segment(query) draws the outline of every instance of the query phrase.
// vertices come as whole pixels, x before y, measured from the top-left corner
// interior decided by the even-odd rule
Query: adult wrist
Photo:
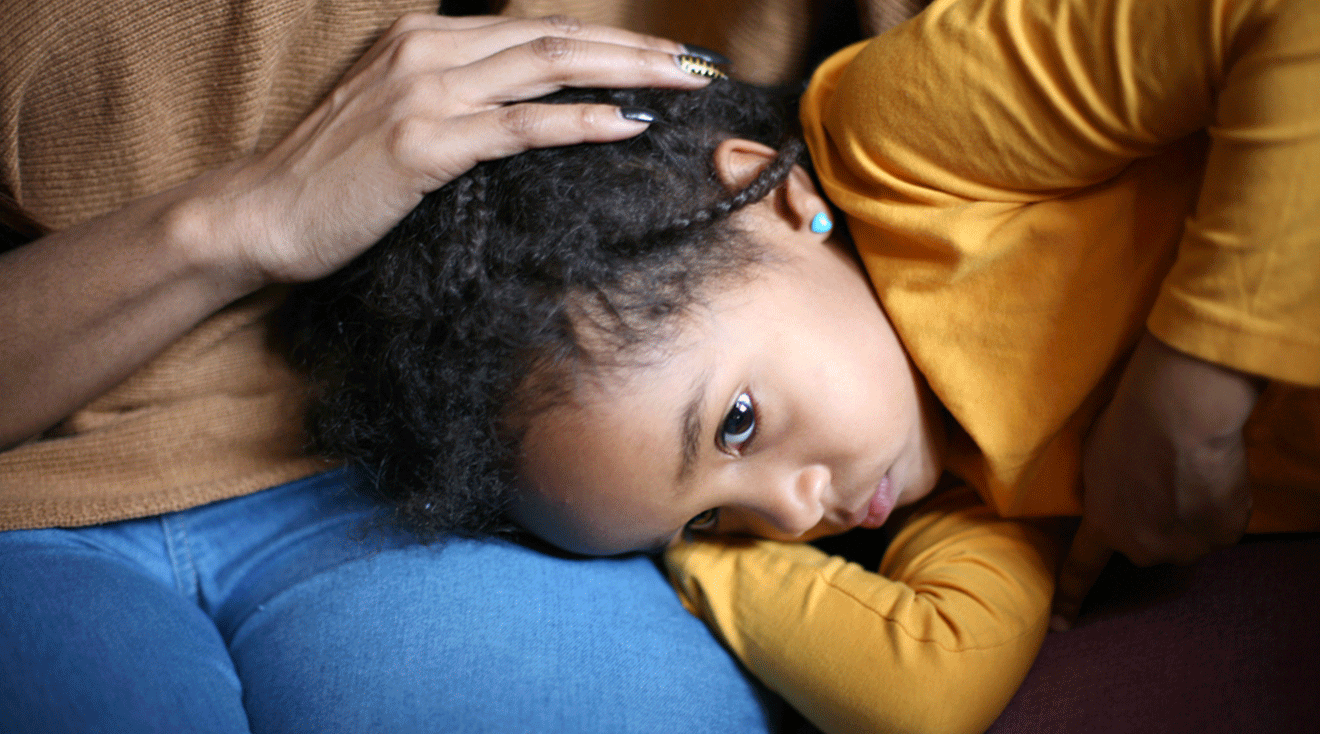
[[[179,262],[185,277],[192,279],[208,291],[218,308],[270,284],[272,280],[248,251],[257,237],[264,236],[263,227],[255,223],[260,214],[246,210],[238,197],[217,191],[216,180],[229,173],[222,168],[163,194],[157,219],[161,228],[160,240]]]

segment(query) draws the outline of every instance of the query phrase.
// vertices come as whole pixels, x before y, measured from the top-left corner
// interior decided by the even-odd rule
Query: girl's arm
[[[935,496],[901,528],[875,573],[808,545],[759,540],[705,540],[678,544],[666,553],[668,568],[688,607],[704,618],[751,671],[825,732],[981,732],[992,723],[1018,688],[1042,643],[1047,624],[1059,543],[1052,534],[1026,522],[999,519],[966,488]]]
[[[849,213],[853,236],[883,243],[886,252],[869,256],[891,317],[906,316],[905,345],[925,364],[956,364],[957,369],[926,377],[987,457],[979,483],[1005,512],[1085,512],[1083,531],[1065,569],[1061,612],[1072,613],[1113,546],[1139,562],[1185,561],[1238,536],[1248,521],[1250,495],[1243,482],[1241,423],[1252,410],[1259,377],[1310,386],[1320,385],[1320,94],[1320,4],[1310,0],[938,0],[920,17],[822,67],[803,105],[814,158],[827,195]],[[1144,335],[1118,396],[1090,435],[1083,496],[1077,496],[1078,446],[1118,367]],[[1131,454],[1132,441],[1150,449]]]
[[[1223,36],[1213,118],[1209,123],[1210,148],[1195,210],[1188,219],[1176,260],[1147,319],[1148,328],[1125,367],[1116,394],[1096,422],[1085,443],[1083,523],[1060,585],[1060,614],[1074,615],[1089,585],[1104,565],[1089,549],[1103,544],[1119,550],[1139,565],[1169,562],[1189,563],[1216,548],[1235,543],[1247,529],[1253,511],[1243,429],[1268,378],[1315,387],[1320,383],[1320,110],[1320,3],[1258,0],[1235,4],[1215,3],[1223,28],[1205,21],[1197,33]]]

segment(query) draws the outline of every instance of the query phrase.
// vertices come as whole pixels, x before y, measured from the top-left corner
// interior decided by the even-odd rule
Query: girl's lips
[[[859,527],[875,529],[883,525],[894,508],[896,502],[889,474],[886,474],[880,481],[868,507],[868,515],[859,523]]]

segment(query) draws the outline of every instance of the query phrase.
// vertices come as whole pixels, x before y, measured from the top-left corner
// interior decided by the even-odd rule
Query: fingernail
[[[730,59],[717,51],[693,44],[681,44],[686,55],[693,56],[718,66],[728,66],[733,63]]]
[[[716,79],[727,78],[725,73],[709,62],[696,56],[684,55],[678,55],[674,57],[680,69],[690,74]]]
[[[619,107],[619,115],[625,119],[635,121],[646,123],[651,123],[658,119],[657,113],[648,109],[640,107]]]

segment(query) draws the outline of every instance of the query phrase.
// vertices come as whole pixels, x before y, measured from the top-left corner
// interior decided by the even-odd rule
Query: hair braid
[[[799,163],[805,147],[799,138],[789,138],[777,152],[775,158],[759,172],[756,178],[745,187],[729,198],[718,201],[711,208],[711,219],[722,218],[752,203],[762,200],[781,185],[787,178],[793,167]]]
[[[377,245],[337,274],[296,291],[287,310],[292,354],[309,373],[315,398],[307,423],[317,450],[362,467],[379,494],[394,504],[402,521],[427,536],[517,532],[504,510],[514,490],[521,437],[533,416],[571,397],[584,372],[626,365],[669,336],[681,316],[702,299],[706,287],[759,261],[759,246],[727,222],[731,214],[770,195],[806,157],[796,129],[795,99],[779,92],[719,79],[701,90],[563,90],[541,100],[548,103],[595,102],[651,109],[659,118],[643,134],[620,142],[535,150],[483,163],[431,194]],[[734,136],[776,148],[776,156],[749,184],[732,193],[722,183],[713,163],[716,146]]]

